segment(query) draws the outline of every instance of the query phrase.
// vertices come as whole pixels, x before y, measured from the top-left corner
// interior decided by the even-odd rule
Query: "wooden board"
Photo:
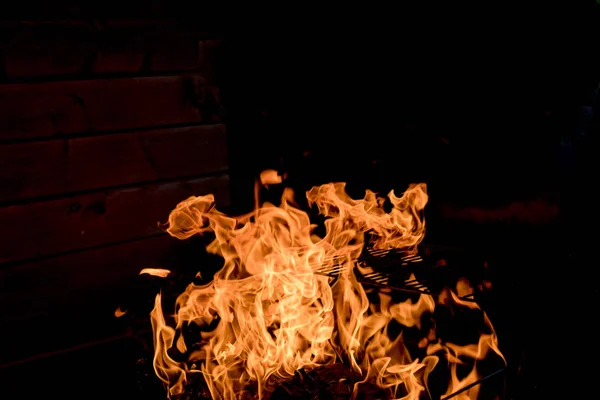
[[[0,343],[0,364],[63,348],[69,347],[119,334],[127,330],[139,329],[139,319],[145,322],[156,294],[164,283],[164,279],[138,274],[142,268],[169,268],[177,276],[186,276],[181,287],[173,293],[180,293],[199,270],[208,277],[215,262],[208,259],[202,241],[191,239],[180,241],[165,234],[156,237],[77,252],[30,263],[0,268],[0,322],[3,328],[3,339]],[[131,311],[124,318],[115,318],[114,313],[118,306]],[[223,262],[218,258],[217,267]]]
[[[25,0],[14,4],[14,6],[6,9],[2,14],[2,20],[40,21],[70,21],[74,20],[87,21],[91,20],[96,21],[118,20],[137,21],[152,21],[169,19],[179,21],[184,21],[191,25],[195,25],[204,31],[209,31],[219,27],[224,27],[227,16],[226,9],[219,3],[202,1],[190,2],[183,0],[130,0],[126,1],[118,0],[97,0],[81,1],[63,0],[50,3],[44,0]],[[256,23],[254,19],[249,20]]]
[[[152,400],[164,400],[166,396],[160,396],[164,391],[158,378],[151,374],[152,365],[141,365],[138,361],[142,356],[147,354],[139,341],[128,336],[118,340],[94,342],[92,347],[79,347],[75,350],[65,354],[58,354],[50,357],[40,358],[6,368],[1,366],[0,383],[3,399],[26,399],[59,398],[63,400],[131,400],[135,399]],[[67,376],[64,371],[69,371]],[[147,371],[147,376],[143,375]]]
[[[163,267],[162,262],[176,248],[178,240],[165,235],[158,237],[76,253],[0,270],[0,312],[5,340],[0,341],[0,357],[4,362],[51,350],[105,337],[122,332],[126,327],[113,316],[120,300],[118,292],[126,280],[137,275],[143,267]]]
[[[135,132],[70,139],[6,145],[0,146],[0,201],[4,201],[96,189],[142,182],[211,173],[227,169],[228,165],[225,125],[220,124],[211,125]]]
[[[0,140],[38,138],[74,134],[190,123],[221,121],[222,109],[217,88],[203,85],[204,79],[199,75],[192,74],[188,76],[172,76],[91,80],[22,84],[12,84],[0,85]]]
[[[87,60],[93,55],[91,31],[85,23],[64,23],[59,25],[53,24],[9,24],[5,23],[0,25],[0,30],[3,38],[0,42],[0,48],[3,54],[4,62],[4,71],[8,77],[36,76],[70,74],[80,73],[84,70]]]
[[[95,23],[82,21],[31,21],[27,23],[14,23],[0,22],[0,50],[4,55],[4,69],[8,79],[31,77],[73,76],[90,74],[141,73],[153,71],[202,71],[210,69],[213,61],[212,55],[218,44],[211,35],[197,30],[198,27],[184,27],[169,21],[96,21]]]
[[[229,177],[226,173],[214,177],[177,181],[154,185],[140,186],[117,190],[97,192],[73,197],[22,205],[0,208],[0,225],[4,228],[0,233],[0,240],[3,244],[0,248],[0,263],[21,260],[95,246],[135,239],[162,232],[158,224],[166,222],[170,211],[181,201],[193,195],[215,194],[218,207],[222,209],[229,205]]]
[[[177,240],[165,234],[154,237],[111,246],[92,249],[0,269],[1,304],[3,319],[25,319],[29,313],[36,314],[36,309],[46,309],[50,306],[46,302],[63,301],[74,292],[90,290],[108,285],[138,274],[141,269],[148,267],[157,267],[160,263],[160,258],[166,254]]]

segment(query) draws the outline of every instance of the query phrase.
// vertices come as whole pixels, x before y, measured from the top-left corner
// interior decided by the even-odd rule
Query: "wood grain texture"
[[[218,88],[203,86],[203,77],[192,74],[188,76],[172,76],[55,82],[28,84],[14,84],[0,85],[0,140],[48,137],[67,134],[72,135],[80,133],[149,127],[165,125],[220,121],[222,111]]]
[[[190,2],[182,0],[130,0],[126,1],[118,0],[91,0],[87,1],[71,0],[57,0],[50,3],[44,0],[23,0],[6,9],[2,14],[3,20],[47,21],[98,20],[104,21],[108,20],[149,21],[172,19],[183,20],[190,24],[195,24],[205,31],[214,29],[223,24],[226,14],[226,9],[219,3],[203,1]]]
[[[215,61],[213,56],[221,43],[209,34],[201,32],[196,27],[176,25],[171,21],[73,21],[10,23],[0,21],[0,50],[4,59],[4,70],[8,79],[30,77],[50,77],[59,75],[84,76],[123,73],[145,73],[153,71],[208,71],[214,69],[207,64]]]
[[[0,311],[4,340],[0,341],[0,361],[5,362],[105,337],[123,332],[128,325],[114,317],[114,312],[119,304],[124,282],[137,275],[142,268],[165,266],[160,264],[177,245],[178,240],[165,235],[159,237],[86,251],[0,270]]]
[[[91,27],[86,23],[40,24],[5,24],[0,24],[0,31],[2,38],[0,45],[4,60],[4,69],[7,77],[42,76],[80,73],[84,71],[87,61],[94,53],[92,33]]]
[[[0,201],[4,201],[41,196],[67,193],[156,180],[205,174],[226,170],[228,165],[225,125],[221,124],[200,126],[143,131],[61,140],[14,144],[0,146],[0,181],[4,182],[0,188]]]
[[[123,29],[113,29],[105,32],[99,32],[94,39],[94,45],[95,55],[92,69],[93,73],[98,74],[125,72],[131,72],[133,73],[142,71],[145,56],[149,51],[148,37],[142,31]]]
[[[199,196],[211,193],[215,195],[218,208],[223,208],[229,206],[229,175],[223,174],[213,177],[172,182],[155,185],[137,186],[125,189],[98,192],[74,197],[23,205],[0,208],[0,225],[4,227],[0,234],[0,241],[4,244],[0,249],[0,263],[27,259],[112,243],[125,241],[159,233],[163,231],[157,224],[166,222],[170,211],[181,201],[193,195]]]
[[[168,33],[153,41],[151,51],[149,55],[150,59],[149,65],[152,71],[156,71],[199,70],[200,63],[199,54],[199,40],[197,36]]]
[[[157,293],[168,284],[172,295],[182,292],[199,271],[208,279],[222,264],[222,259],[214,256],[209,256],[204,249],[205,241],[194,237],[182,242],[165,234],[151,238],[77,252],[19,265],[0,268],[0,323],[4,329],[0,345],[0,365],[36,355],[103,339],[139,328],[140,321],[145,324]],[[169,281],[148,275],[138,275],[143,268],[165,268],[171,270],[175,279]],[[123,318],[115,318],[114,312],[118,307],[129,312]]]
[[[223,72],[226,68],[225,55],[225,43],[221,40],[204,40],[199,41],[198,60],[198,69],[204,78],[210,82],[214,82],[217,84],[223,82]]]
[[[168,252],[173,241],[178,240],[166,235],[161,235],[156,237],[110,246],[82,251],[30,263],[11,266],[6,268],[0,268],[0,279],[3,319],[10,315],[16,318],[23,318],[25,313],[13,311],[4,311],[19,304],[12,302],[19,299],[31,301],[31,304],[21,304],[32,311],[37,307],[48,308],[42,302],[51,300],[46,294],[65,298],[69,296],[69,291],[78,290],[88,290],[95,287],[100,288],[107,284],[116,282],[129,276],[134,276],[142,269],[148,267],[156,267],[160,262],[160,257]]]

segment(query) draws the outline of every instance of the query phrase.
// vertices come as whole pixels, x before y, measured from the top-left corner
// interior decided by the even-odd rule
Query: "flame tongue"
[[[385,211],[383,199],[368,190],[363,200],[352,200],[346,193],[344,183],[317,186],[307,193],[307,198],[326,217],[324,237],[316,237],[307,213],[293,206],[291,191],[286,189],[280,206],[265,204],[249,215],[233,218],[216,211],[213,196],[191,197],[179,204],[169,217],[168,233],[183,240],[195,234],[213,231],[215,238],[207,248],[209,252],[222,256],[224,264],[211,283],[201,286],[191,284],[177,299],[174,329],[167,325],[162,311],[160,294],[151,315],[155,337],[155,369],[159,377],[169,386],[171,395],[183,392],[188,373],[202,373],[213,398],[239,398],[249,386],[255,385],[258,398],[266,396],[276,383],[291,379],[297,370],[305,371],[343,361],[357,374],[385,389],[394,397],[417,399],[424,389],[424,377],[435,365],[438,357],[431,355],[420,361],[411,359],[400,335],[392,340],[386,332],[392,319],[407,327],[419,327],[423,313],[432,311],[435,305],[432,296],[423,295],[415,302],[391,304],[389,296],[382,294],[378,305],[370,304],[367,294],[354,275],[355,261],[363,250],[367,230],[373,234],[372,246],[377,249],[414,248],[424,236],[424,221],[419,217],[428,200],[425,184],[413,185],[399,198],[392,192],[387,196],[392,206],[390,213]],[[200,327],[201,335],[191,352],[181,334],[190,322]],[[174,347],[189,358],[185,363],[175,362],[167,351]],[[332,286],[325,270],[339,272],[339,280]]]

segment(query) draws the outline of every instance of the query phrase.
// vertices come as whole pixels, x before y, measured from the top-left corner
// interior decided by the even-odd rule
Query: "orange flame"
[[[490,350],[496,354],[506,363],[505,359],[498,347],[498,340],[494,329],[487,315],[483,313],[484,323],[490,333],[481,334],[478,343],[460,346],[452,343],[446,343],[443,345],[439,343],[432,345],[428,347],[428,353],[433,353],[442,349],[446,352],[446,356],[448,360],[453,360],[450,365],[451,378],[447,390],[443,397],[464,389],[475,382],[480,378],[476,369],[477,362],[486,359]],[[440,297],[439,302],[447,304],[451,303],[460,306],[472,309],[479,309],[479,306],[475,303],[463,300],[454,292],[446,289]],[[464,364],[460,357],[465,357],[474,360],[475,364],[466,377],[458,378],[457,368],[459,364]],[[462,393],[458,400],[476,399],[478,395],[480,386],[474,386]],[[457,285],[457,291],[465,289],[465,281],[459,281]]]
[[[425,340],[424,345],[432,348],[423,360],[412,359],[400,334],[394,340],[388,334],[388,326],[393,319],[404,326],[421,328],[421,317],[435,308],[434,297],[422,294],[416,302],[393,303],[389,294],[379,293],[380,304],[371,304],[364,289],[355,276],[356,260],[365,246],[365,233],[370,232],[373,238],[369,245],[376,249],[406,248],[415,252],[424,235],[425,227],[421,214],[428,200],[425,184],[411,185],[401,198],[390,192],[391,211],[385,212],[384,200],[369,190],[361,201],[352,199],[345,193],[345,183],[334,183],[312,188],[307,194],[308,200],[326,217],[324,238],[317,236],[306,212],[295,207],[291,190],[285,189],[279,207],[267,202],[248,215],[233,218],[217,211],[212,195],[191,197],[177,205],[169,216],[168,233],[181,240],[211,231],[216,238],[206,247],[209,252],[221,256],[225,263],[206,286],[191,284],[177,299],[173,327],[166,322],[158,294],[151,316],[154,334],[155,353],[154,364],[156,373],[168,386],[170,395],[182,393],[189,374],[202,374],[214,399],[233,399],[242,397],[250,385],[255,385],[258,398],[265,398],[277,383],[291,379],[298,369],[310,370],[342,361],[368,381],[388,390],[392,398],[417,399],[426,388],[427,377],[438,361],[435,351],[441,345]],[[446,347],[448,355],[456,358],[465,355],[477,358],[490,349],[497,351],[495,336],[480,340],[479,347]],[[183,331],[191,322],[202,330],[196,344],[190,347]],[[176,362],[170,353],[174,349],[187,356],[186,362]],[[455,372],[449,390],[462,388]],[[326,272],[336,271],[340,278],[332,285]],[[270,171],[261,180],[272,183],[277,175]],[[359,381],[354,388],[354,396],[358,393]],[[436,335],[430,331],[428,338],[434,340]]]
[[[142,270],[141,270],[139,274],[142,275],[142,274],[146,274],[155,276],[165,278],[169,275],[171,271],[165,269],[151,268],[146,268]]]
[[[119,318],[127,314],[127,312],[126,310],[122,310],[120,306],[118,306],[114,313],[115,317],[118,318]]]

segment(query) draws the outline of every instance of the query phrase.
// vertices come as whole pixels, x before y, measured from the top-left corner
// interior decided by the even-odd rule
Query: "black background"
[[[156,18],[158,13],[180,19],[182,24],[202,23],[224,32],[227,37],[224,98],[226,103],[233,185],[233,202],[240,210],[250,207],[254,177],[263,167],[287,170],[292,184],[302,189],[331,180],[348,180],[351,191],[403,189],[408,182],[427,181],[433,203],[493,206],[550,192],[560,193],[562,223],[556,227],[515,231],[491,227],[469,233],[464,242],[473,246],[485,241],[493,256],[503,259],[498,276],[501,291],[495,307],[504,312],[498,319],[503,339],[525,353],[527,368],[513,387],[515,399],[544,398],[575,385],[578,393],[593,393],[593,368],[584,366],[593,355],[595,314],[592,309],[598,290],[593,277],[595,237],[595,166],[597,162],[597,128],[583,132],[582,106],[596,103],[594,91],[600,80],[598,58],[600,6],[592,1],[529,5],[485,2],[463,5],[426,3],[418,7],[338,6],[307,5],[250,9],[244,6],[173,2],[166,10],[156,2],[19,2],[6,11],[5,18],[36,14],[39,18]],[[12,398],[36,398],[53,395],[71,398],[139,398],[135,370],[136,346],[120,343],[77,354],[74,360],[57,358],[13,369],[2,384]],[[577,169],[567,168],[565,144],[571,144]],[[587,398],[572,394],[566,398]]]

